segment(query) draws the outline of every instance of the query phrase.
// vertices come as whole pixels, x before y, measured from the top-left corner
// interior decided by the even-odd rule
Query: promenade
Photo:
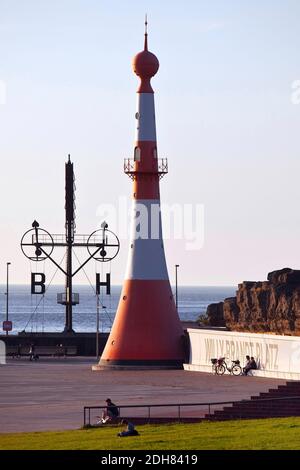
[[[158,371],[106,371],[92,372],[91,367],[97,361],[93,358],[42,358],[36,362],[31,362],[26,358],[18,360],[9,359],[7,365],[0,365],[0,433],[49,430],[77,429],[81,427],[83,422],[83,405],[105,406],[104,400],[109,397],[118,405],[209,402],[245,399],[283,383],[283,380],[251,377],[232,377],[228,375],[221,377],[199,372],[189,372],[182,370]]]

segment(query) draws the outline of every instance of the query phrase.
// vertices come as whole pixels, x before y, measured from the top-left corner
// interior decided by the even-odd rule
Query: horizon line
[[[178,288],[183,287],[235,287],[238,285],[234,284],[231,285],[227,284],[199,284],[178,284]],[[26,286],[30,287],[29,283],[13,283],[9,284],[10,288],[14,286]],[[93,287],[89,284],[73,284],[74,287],[87,287],[94,288],[94,285]],[[60,287],[64,288],[66,284],[51,284],[51,286],[48,286],[47,289],[50,287]],[[123,284],[112,284],[111,287],[123,287]],[[6,283],[0,283],[1,288],[2,286],[6,288]],[[169,283],[172,284],[170,285],[175,287],[175,284]],[[32,295],[36,295],[38,294],[34,294]]]

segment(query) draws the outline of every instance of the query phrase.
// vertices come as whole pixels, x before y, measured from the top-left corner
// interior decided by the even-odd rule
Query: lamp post
[[[97,301],[96,320],[96,357],[99,361],[99,336],[100,318],[100,305],[99,294],[97,294]],[[106,309],[106,306],[102,305],[102,309]]]
[[[9,297],[9,265],[12,263],[8,262],[7,263],[7,274],[6,291],[6,321],[8,322],[9,317],[8,315]],[[6,331],[6,335],[8,335],[8,331]]]
[[[97,309],[96,326],[96,358],[99,359],[99,294],[97,294]]]
[[[179,265],[177,263],[175,266],[175,302],[177,313],[178,311],[178,269]]]

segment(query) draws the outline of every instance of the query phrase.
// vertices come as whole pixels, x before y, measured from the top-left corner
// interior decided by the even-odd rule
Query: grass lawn
[[[289,418],[233,421],[225,422],[205,422],[193,424],[146,425],[137,427],[141,436],[122,438],[116,437],[121,427],[113,426],[83,430],[55,432],[40,432],[28,433],[0,434],[0,450],[136,450],[140,449],[147,450],[184,450],[221,449],[225,450],[234,449],[251,449],[255,450],[264,449],[300,449],[300,418]]]

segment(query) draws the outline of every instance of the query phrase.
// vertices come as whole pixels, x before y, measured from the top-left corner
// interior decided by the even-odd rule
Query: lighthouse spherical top
[[[133,70],[136,75],[140,77],[141,81],[138,91],[138,93],[153,93],[153,91],[150,82],[151,78],[156,74],[159,68],[159,62],[156,56],[148,50],[148,44],[147,21],[146,17],[145,25],[145,29],[144,50],[135,55],[133,59],[132,64]]]
[[[154,54],[147,50],[143,50],[136,55],[133,59],[132,66],[133,66],[133,70],[137,76],[138,76],[142,79],[149,79],[154,76],[157,72],[159,68],[159,62],[157,58]]]

